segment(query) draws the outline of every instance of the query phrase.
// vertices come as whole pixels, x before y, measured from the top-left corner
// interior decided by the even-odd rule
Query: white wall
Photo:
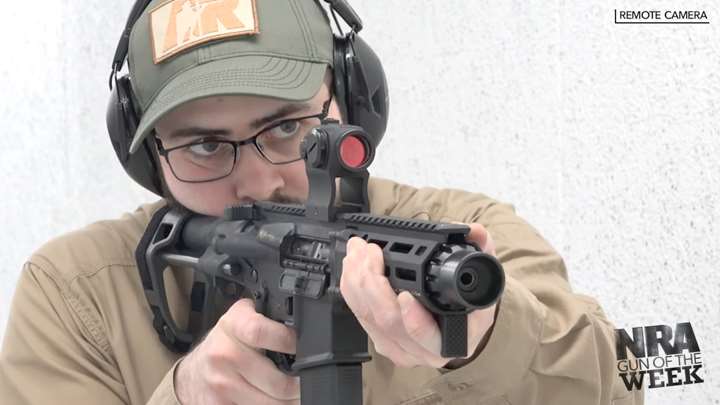
[[[705,384],[650,390],[647,404],[711,404],[720,396],[720,267],[720,199],[717,192],[720,188],[720,8],[711,1],[462,1],[417,1],[353,0],[366,25],[363,35],[385,62],[391,90],[391,123],[372,173],[416,185],[448,186],[483,192],[511,203],[565,256],[574,288],[597,298],[618,328],[692,321],[705,360]],[[0,174],[0,258],[0,335],[6,323],[13,287],[25,258],[45,240],[94,220],[115,216],[155,197],[133,184],[115,161],[104,125],[110,59],[131,2],[47,0],[32,8],[23,2],[5,2],[0,27]],[[612,9],[699,9],[708,12],[710,25],[614,25]]]

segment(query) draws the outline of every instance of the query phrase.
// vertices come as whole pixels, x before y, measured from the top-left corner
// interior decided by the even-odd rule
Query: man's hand
[[[262,353],[261,349],[294,354],[296,349],[296,335],[294,330],[278,322],[273,321],[256,312],[252,300],[242,299],[237,302],[224,314],[202,342],[183,359],[176,370],[175,377],[175,392],[182,405],[271,404],[300,404],[299,377],[290,377],[279,370],[272,361]]]
[[[340,283],[341,292],[346,302],[374,343],[376,351],[402,367],[425,366],[439,368],[444,366],[453,359],[440,357],[441,339],[439,327],[430,312],[408,292],[395,293],[384,274],[384,263],[382,251],[378,245],[365,242],[362,238],[354,237],[347,242],[347,253],[343,261],[343,272]],[[468,316],[468,358],[476,350],[494,323],[496,304],[483,309],[472,311]],[[478,245],[484,253],[495,255],[495,245],[486,229],[481,224],[469,224],[471,229],[467,239]]]

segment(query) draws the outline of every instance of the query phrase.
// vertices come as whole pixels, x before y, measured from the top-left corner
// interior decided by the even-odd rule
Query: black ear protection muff
[[[347,123],[363,127],[378,146],[384,134],[388,119],[388,94],[385,74],[379,59],[366,42],[356,35],[362,28],[362,22],[346,0],[325,0],[330,6],[330,12],[342,36],[334,36],[334,72],[333,91]],[[128,75],[117,77],[127,58],[131,32],[134,25],[152,0],[137,0],[133,7],[115,52],[110,78],[111,95],[107,109],[106,119],[109,136],[117,157],[128,175],[139,184],[148,190],[158,195],[163,196],[159,174],[159,167],[153,156],[151,138],[147,137],[136,152],[129,154],[130,146],[142,114],[134,104],[135,97],[133,93],[130,79]],[[339,15],[352,30],[348,33],[343,35],[335,13]]]

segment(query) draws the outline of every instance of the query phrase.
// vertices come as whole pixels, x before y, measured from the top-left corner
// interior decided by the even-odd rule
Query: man
[[[308,180],[297,149],[302,135],[325,118],[347,120],[353,112],[336,81],[340,72],[328,20],[317,2],[311,0],[203,1],[152,1],[133,24],[129,42],[129,71],[139,128],[131,131],[130,154],[150,152],[165,199],[116,220],[99,222],[48,243],[28,260],[18,285],[0,359],[0,396],[11,403],[142,404],[299,404],[299,380],[281,373],[263,354],[263,350],[295,353],[295,331],[255,313],[250,299],[237,300],[187,355],[170,352],[156,336],[133,253],[154,212],[168,201],[204,215],[220,215],[226,205],[264,200],[302,203],[308,195]],[[627,392],[613,371],[614,348],[613,329],[594,300],[571,292],[562,260],[535,230],[515,215],[512,208],[481,195],[454,190],[417,189],[374,178],[368,188],[372,213],[437,221],[458,221],[471,224],[470,240],[502,261],[508,282],[501,302],[468,315],[468,358],[441,358],[438,328],[429,313],[409,293],[395,294],[384,276],[381,248],[353,237],[348,243],[341,283],[342,295],[370,337],[373,360],[363,365],[363,395],[366,404],[434,403],[461,404],[630,404],[642,401],[639,393]],[[186,282],[180,274],[166,285],[175,313],[188,305],[181,296]],[[379,142],[383,131],[374,131]]]

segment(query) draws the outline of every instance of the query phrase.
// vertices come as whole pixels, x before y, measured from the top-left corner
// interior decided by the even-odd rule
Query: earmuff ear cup
[[[127,97],[125,92],[119,88],[128,81],[126,77],[122,77],[117,81],[115,86],[112,90],[107,107],[106,116],[106,122],[111,142],[120,163],[124,166],[128,159],[129,153],[129,148],[130,144],[127,139],[131,129],[128,126],[130,119],[125,115],[126,106],[122,104],[127,102]]]
[[[347,38],[345,37],[334,36],[333,57],[333,87],[334,97],[338,102],[343,117],[349,124],[353,118],[350,114],[348,107],[350,105],[348,89],[346,61],[347,49]]]
[[[334,37],[334,89],[337,99],[342,100],[341,110],[348,123],[363,127],[372,138],[376,146],[380,143],[387,126],[389,110],[389,102],[386,77],[381,62],[375,53],[363,39],[355,35],[351,37]]]
[[[106,113],[106,122],[110,139],[117,157],[127,174],[136,182],[148,190],[160,196],[163,195],[157,166],[153,157],[150,142],[151,137],[146,138],[141,147],[135,153],[130,154],[129,149],[139,121],[133,102],[131,84],[127,75],[117,79],[116,85],[111,94]]]

